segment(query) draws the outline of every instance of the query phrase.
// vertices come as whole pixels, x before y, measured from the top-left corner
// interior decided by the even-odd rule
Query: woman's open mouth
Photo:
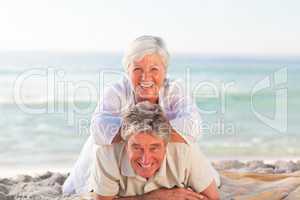
[[[150,88],[154,86],[154,82],[141,82],[140,85],[142,88]]]

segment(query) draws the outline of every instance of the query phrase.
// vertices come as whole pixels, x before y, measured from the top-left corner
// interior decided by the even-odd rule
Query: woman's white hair
[[[168,121],[165,117],[161,108],[158,104],[152,104],[148,101],[144,101],[137,104],[133,106],[123,114],[122,119],[123,119],[121,133],[121,137],[127,142],[132,134],[142,133],[148,133],[156,135],[162,138],[166,142],[168,142],[171,132],[171,127]]]
[[[122,61],[123,65],[124,68],[127,73],[128,69],[128,68],[131,63],[136,60],[140,60],[142,58],[146,55],[155,53],[159,54],[162,58],[164,62],[164,64],[166,68],[168,67],[169,59],[169,54],[165,44],[162,38],[155,36],[145,35],[135,39],[130,45],[126,52],[125,53]]]

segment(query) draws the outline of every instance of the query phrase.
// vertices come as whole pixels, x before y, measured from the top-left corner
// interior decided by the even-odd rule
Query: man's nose
[[[148,151],[144,151],[142,158],[142,163],[144,164],[148,164],[150,160],[150,153]]]

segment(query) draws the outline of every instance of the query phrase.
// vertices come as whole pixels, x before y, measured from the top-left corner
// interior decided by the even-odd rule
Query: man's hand
[[[95,200],[210,200],[204,195],[202,195],[193,191],[189,189],[179,188],[175,188],[171,189],[158,189],[156,190],[143,195],[127,197],[116,197],[114,196],[110,197],[106,197],[98,195],[95,195]]]
[[[171,189],[159,189],[149,193],[145,194],[143,199],[148,200],[148,199],[155,200],[197,200],[207,200],[207,197],[204,196],[191,190],[183,188],[175,188]]]

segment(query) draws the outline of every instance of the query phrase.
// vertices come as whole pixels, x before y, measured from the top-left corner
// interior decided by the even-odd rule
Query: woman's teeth
[[[148,88],[153,86],[155,84],[152,82],[142,82],[140,85],[141,87]]]

